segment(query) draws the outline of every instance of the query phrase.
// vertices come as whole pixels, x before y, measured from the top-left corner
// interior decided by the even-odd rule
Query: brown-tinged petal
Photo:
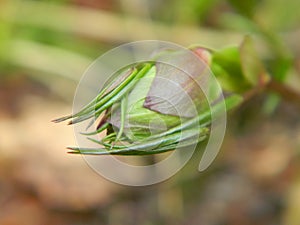
[[[176,52],[171,52],[165,55],[160,56],[156,65],[156,75],[145,100],[144,107],[157,112],[168,115],[173,115],[183,117],[195,117],[202,106],[206,101],[202,90],[208,88],[209,72],[208,66],[191,51],[187,50],[188,51]]]

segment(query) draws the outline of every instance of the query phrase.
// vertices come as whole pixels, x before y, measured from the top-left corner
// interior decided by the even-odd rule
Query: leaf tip
[[[71,118],[72,118],[72,115],[68,115],[68,116],[61,117],[56,119],[51,120],[51,122],[58,123],[62,122]]]

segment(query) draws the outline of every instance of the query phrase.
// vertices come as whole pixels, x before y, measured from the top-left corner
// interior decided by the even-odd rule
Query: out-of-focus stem
[[[31,70],[39,71],[47,74],[58,75],[71,80],[78,81],[80,77],[84,71],[92,61],[92,60],[86,57],[76,53],[63,49],[34,42],[22,40],[11,40],[9,43],[9,47],[10,51],[7,53],[7,57],[6,59],[8,63],[13,65],[19,67]]]
[[[267,88],[267,89],[274,92],[279,94],[282,97],[288,101],[292,102],[294,104],[300,108],[300,93],[294,90],[282,83],[274,80],[272,80],[268,83]]]

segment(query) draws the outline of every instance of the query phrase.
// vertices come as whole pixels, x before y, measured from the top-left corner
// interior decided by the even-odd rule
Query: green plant
[[[210,107],[203,100],[204,96],[193,80],[186,78],[185,82],[180,83],[182,89],[188,93],[197,109],[197,115],[188,115],[189,109],[184,100],[176,104],[184,112],[182,117],[165,107],[166,102],[152,97],[159,91],[170,98],[178,97],[178,90],[170,88],[165,91],[156,79],[160,75],[176,81],[176,76],[183,76],[171,70],[167,70],[156,61],[160,56],[153,57],[153,61],[137,64],[118,72],[117,77],[108,84],[90,103],[77,113],[53,121],[58,122],[70,120],[69,124],[75,124],[93,118],[97,121],[96,131],[83,134],[88,136],[107,132],[100,141],[90,137],[88,139],[99,144],[99,148],[70,147],[70,152],[75,153],[105,155],[105,154],[138,155],[154,154],[169,151],[198,143],[206,139],[210,132],[211,114],[216,113],[220,110],[221,105],[217,100],[220,94],[211,83],[208,84],[209,92],[216,104]],[[216,51],[198,47],[194,47],[190,50],[204,61],[216,76],[226,94],[224,101],[228,110],[234,108],[242,102],[243,97],[246,97],[255,90],[259,90],[265,87],[270,81],[270,77],[253,47],[252,39],[247,35],[240,46],[234,46]],[[172,52],[178,64],[188,63],[183,55],[179,52]],[[159,125],[162,120],[165,125],[165,131]],[[197,73],[193,79],[198,79],[202,75]],[[154,125],[148,125],[154,121]]]

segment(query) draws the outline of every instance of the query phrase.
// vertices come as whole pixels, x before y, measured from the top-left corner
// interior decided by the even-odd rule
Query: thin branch
[[[268,83],[267,87],[267,90],[270,90],[277,93],[286,100],[293,103],[294,104],[300,108],[300,93],[292,89],[286,85],[282,83],[278,82],[273,79]]]

